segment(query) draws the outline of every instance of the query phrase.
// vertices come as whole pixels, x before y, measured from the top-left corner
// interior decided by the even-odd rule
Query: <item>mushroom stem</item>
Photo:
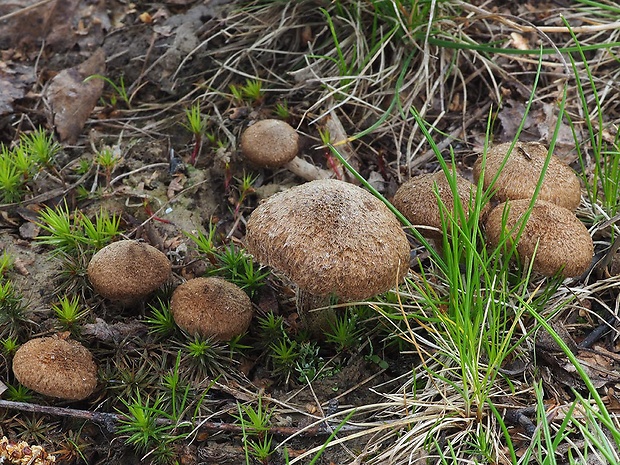
[[[296,156],[294,159],[283,166],[294,174],[307,181],[333,178],[334,173],[320,168]]]
[[[296,296],[296,307],[304,329],[308,331],[313,337],[320,339],[324,339],[327,332],[332,330],[332,325],[335,321],[336,317],[336,313],[334,309],[330,304],[330,296],[317,296],[301,289],[297,287]]]

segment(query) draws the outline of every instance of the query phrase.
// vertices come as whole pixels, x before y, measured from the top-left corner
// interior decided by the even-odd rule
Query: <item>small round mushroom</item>
[[[88,278],[96,292],[105,298],[127,305],[131,305],[141,300],[157,289],[169,279],[171,272],[171,265],[165,254],[147,244],[131,240],[124,240],[112,243],[99,250],[92,258],[87,269]]]
[[[254,210],[247,223],[246,248],[260,262],[281,272],[298,286],[298,312],[310,331],[317,332],[311,320],[316,319],[319,331],[324,330],[325,319],[317,315],[311,316],[304,302],[317,308],[316,301],[308,296],[335,296],[347,300],[359,300],[366,299],[393,288],[404,278],[409,266],[409,244],[401,225],[393,214],[382,202],[360,187],[339,180],[317,180],[290,189],[272,196]]]
[[[211,337],[220,341],[227,341],[236,336],[242,335],[248,328],[252,318],[253,312],[251,301],[245,292],[234,284],[220,278],[210,277],[206,278],[201,277],[189,280],[176,288],[172,297],[170,309],[176,323],[183,330],[192,335],[197,334],[203,337]]]
[[[13,371],[17,380],[23,385],[34,391],[47,396],[69,400],[81,400],[86,398],[94,392],[97,384],[97,368],[90,351],[77,342],[65,340],[53,337],[44,337],[31,340],[22,345],[16,352],[13,361]]]
[[[440,239],[442,235],[442,216],[437,197],[437,193],[448,211],[452,211],[454,203],[452,190],[444,172],[440,171],[432,174],[423,174],[415,177],[404,183],[397,191],[393,200],[393,204],[414,226],[418,227],[422,235],[431,239]],[[465,178],[456,174],[456,185],[458,196],[468,218],[470,211],[469,207],[473,202],[476,191],[476,187]]]
[[[532,142],[517,142],[502,168],[507,153],[511,145],[510,142],[492,146],[487,153],[483,185],[486,190],[501,169],[501,171],[493,187],[494,191],[494,197],[500,202],[519,199],[531,199],[538,183],[548,152],[547,148],[543,144]],[[552,155],[537,199],[551,202],[573,211],[579,206],[581,199],[581,191],[580,182],[574,171],[557,157]],[[477,183],[482,173],[482,155],[475,162],[473,169],[474,178]]]
[[[299,150],[299,136],[295,129],[285,122],[277,119],[266,119],[257,122],[248,127],[241,136],[240,148],[245,158],[258,166],[271,168],[284,167],[298,176],[306,180],[326,179],[332,176],[331,172],[319,168],[297,157]]]
[[[547,276],[552,276],[559,272],[566,277],[576,277],[584,273],[590,265],[594,254],[593,242],[588,230],[570,210],[550,202],[542,201],[536,201],[517,245],[517,253],[522,260],[529,261],[534,255],[533,270]],[[487,239],[492,246],[497,246],[503,234],[510,234],[514,238],[518,232],[517,224],[522,219],[530,204],[530,200],[523,199],[510,201],[496,206],[488,215],[485,223]]]

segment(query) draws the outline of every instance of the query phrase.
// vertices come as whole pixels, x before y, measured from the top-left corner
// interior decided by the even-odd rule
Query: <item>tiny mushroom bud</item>
[[[423,174],[415,177],[406,182],[397,190],[392,203],[420,232],[424,236],[434,240],[442,238],[442,213],[439,204],[437,194],[448,212],[453,212],[454,204],[453,192],[444,172],[440,171],[432,174]],[[476,186],[460,175],[456,174],[456,190],[466,216],[470,215],[470,206],[476,193]],[[443,213],[445,222],[446,213]]]
[[[531,142],[529,143],[517,142],[504,164],[511,142],[491,146],[486,155],[483,184],[486,190],[497,175],[497,180],[493,186],[494,196],[499,202],[520,199],[531,199],[538,183],[548,154],[547,148],[543,144]],[[537,199],[551,202],[573,211],[578,207],[581,199],[581,191],[580,182],[575,172],[557,157],[552,155]],[[473,170],[474,178],[477,182],[482,174],[484,157],[480,156],[475,163]]]
[[[257,122],[248,127],[241,136],[240,149],[246,159],[258,166],[272,168],[285,167],[298,176],[306,180],[324,179],[332,176],[331,172],[319,168],[297,157],[299,150],[299,136],[295,129],[285,122],[277,119],[266,119]]]
[[[325,305],[325,297],[336,296],[346,300],[362,300],[391,289],[403,280],[409,266],[409,244],[399,222],[385,204],[360,187],[339,180],[317,180],[290,189],[272,196],[254,210],[247,223],[246,245],[248,250],[258,261],[283,273],[298,286],[298,313],[310,331],[316,334],[328,329],[326,318],[319,316],[320,311],[311,316],[309,310]],[[321,302],[312,296],[323,298]]]
[[[171,265],[166,255],[150,245],[132,240],[124,240],[112,243],[98,251],[92,258],[87,269],[88,278],[96,292],[108,299],[127,305],[131,305],[141,300],[157,289],[169,279],[171,272]]]
[[[227,341],[244,333],[248,328],[252,318],[253,312],[251,301],[245,292],[234,284],[223,279],[212,277],[207,278],[201,277],[189,280],[176,288],[173,294],[170,307],[171,312],[176,323],[180,328],[192,335],[197,334],[204,337],[211,337],[220,341]]]
[[[16,352],[13,361],[13,371],[17,380],[26,387],[34,391],[47,396],[69,400],[81,400],[91,395],[97,386],[97,368],[90,351],[77,342],[65,340],[53,337],[44,337],[31,340],[22,345]]]
[[[544,201],[536,201],[517,244],[517,252],[522,260],[529,261],[534,257],[532,269],[537,272],[547,276],[552,276],[559,272],[566,277],[574,277],[579,276],[587,270],[591,263],[594,252],[592,239],[587,229],[570,210],[552,203]],[[496,206],[488,215],[485,223],[487,239],[492,246],[496,246],[504,235],[509,234],[514,238],[518,232],[518,223],[529,208],[530,200],[523,199],[510,201]]]

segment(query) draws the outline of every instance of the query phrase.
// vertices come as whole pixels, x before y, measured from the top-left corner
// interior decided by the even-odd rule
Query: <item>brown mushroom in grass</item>
[[[90,351],[77,342],[65,340],[53,337],[44,337],[31,340],[22,345],[16,352],[13,361],[13,371],[17,380],[26,387],[38,393],[52,397],[69,400],[81,400],[86,398],[94,392],[97,384],[97,368]]]
[[[444,172],[440,171],[432,174],[423,174],[415,177],[406,182],[397,190],[392,203],[414,226],[418,228],[421,234],[427,238],[437,240],[442,238],[442,213],[437,198],[437,194],[448,211],[453,213],[454,199],[452,190]],[[463,177],[457,174],[455,178],[457,193],[467,218],[470,213],[470,205],[473,205],[473,200],[476,193],[476,186]]]
[[[532,199],[548,154],[547,148],[543,144],[532,142],[517,142],[502,168],[511,142],[492,146],[487,152],[484,170],[483,187],[487,189],[499,171],[500,173],[493,187],[494,197],[500,202],[519,199]],[[578,207],[581,199],[581,191],[580,182],[575,172],[557,157],[552,155],[537,199],[551,202],[573,211]],[[475,163],[473,169],[474,178],[476,183],[482,174],[482,163],[483,159],[481,155]]]
[[[587,229],[571,211],[556,204],[544,201],[536,201],[517,244],[517,252],[521,260],[528,262],[533,258],[532,270],[547,276],[552,276],[560,272],[564,277],[576,277],[584,273],[590,266],[594,253],[592,238]],[[491,246],[496,246],[505,235],[510,234],[513,239],[517,235],[519,227],[518,223],[529,208],[530,200],[514,200],[496,206],[487,216],[485,225],[487,238]]]
[[[99,250],[92,258],[87,269],[87,273],[89,280],[96,292],[105,298],[127,305],[131,305],[143,299],[162,285],[169,279],[171,272],[171,265],[166,255],[150,245],[132,240],[125,240],[112,243]]]
[[[339,180],[317,180],[290,189],[272,196],[254,210],[247,223],[246,248],[260,262],[281,272],[297,285],[297,307],[302,321],[311,332],[318,334],[328,329],[332,311],[309,312],[313,309],[326,306],[331,295],[346,300],[363,300],[393,288],[402,281],[409,268],[409,244],[399,222],[385,204],[360,187]]]
[[[299,136],[295,129],[285,122],[277,119],[266,119],[257,122],[248,127],[241,136],[240,149],[246,159],[258,166],[272,168],[284,167],[301,178],[308,180],[326,179],[332,177],[333,173],[313,165],[298,157],[299,147]]]
[[[191,335],[199,335],[203,337],[210,337],[219,341],[227,341],[244,333],[248,328],[252,318],[253,312],[251,301],[245,292],[234,284],[223,279],[212,277],[207,278],[202,277],[189,280],[176,288],[171,299],[170,310],[177,325]]]

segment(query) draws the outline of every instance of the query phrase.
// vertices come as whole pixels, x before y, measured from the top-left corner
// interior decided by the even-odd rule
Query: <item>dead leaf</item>
[[[101,341],[113,342],[117,343],[131,336],[136,336],[147,333],[148,329],[146,325],[138,321],[133,320],[128,322],[121,322],[110,324],[100,318],[96,318],[95,323],[85,324],[83,328],[83,334],[87,336],[92,336]]]
[[[35,81],[35,77],[33,68],[27,65],[17,64],[11,66],[0,60],[0,116],[13,112],[13,104],[15,101],[25,97],[26,93]]]
[[[61,141],[66,141],[70,143],[75,143],[86,122],[102,93],[104,82],[100,79],[94,79],[84,82],[87,77],[96,74],[103,74],[105,70],[105,55],[102,49],[98,49],[89,59],[76,67],[64,70],[54,77],[47,88],[45,94],[52,114],[49,116],[50,122],[55,128]]]

